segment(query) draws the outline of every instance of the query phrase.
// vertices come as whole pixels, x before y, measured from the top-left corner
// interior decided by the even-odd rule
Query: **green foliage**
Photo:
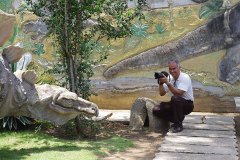
[[[210,18],[215,15],[221,11],[222,11],[222,7],[221,9],[223,2],[223,0],[209,0],[209,1],[203,4],[200,9],[199,14],[199,18]]]
[[[33,61],[28,65],[28,70],[33,70],[38,74],[37,78],[37,82],[35,83],[40,84],[56,84],[56,80],[53,75],[48,72],[48,69],[44,68],[40,65]]]
[[[65,133],[63,134],[67,137],[76,138],[88,138],[93,139],[99,134],[105,131],[103,130],[102,126],[102,122],[96,122],[84,116],[79,116],[80,124],[77,126],[76,127],[76,122],[75,124],[76,118],[75,120],[71,120],[67,123],[61,127],[61,131]],[[81,130],[81,132],[79,133],[77,133],[76,128],[77,127]]]
[[[31,6],[33,12],[41,18],[48,26],[49,32],[55,37],[57,50],[58,60],[52,73],[57,73],[62,74],[65,79],[64,83],[72,91],[80,95],[85,99],[88,99],[91,94],[90,91],[90,79],[93,75],[93,66],[108,57],[108,46],[102,47],[102,51],[96,51],[96,46],[99,46],[101,40],[107,40],[126,37],[132,33],[131,27],[133,19],[137,17],[140,19],[144,17],[142,13],[140,12],[141,6],[145,4],[145,0],[138,0],[138,6],[134,9],[128,9],[126,1],[106,0],[84,1],[79,2],[78,0],[38,0],[35,4],[30,0],[26,0],[27,4]],[[99,54],[98,59],[92,58],[94,52]]]
[[[30,124],[32,124],[32,122],[28,117],[24,116],[16,116],[18,117],[11,116],[7,116],[9,117],[4,117],[0,119],[0,124],[2,128],[6,128],[10,130],[15,129],[13,130],[17,130],[19,126],[26,126]]]
[[[80,121],[80,125],[78,126],[81,131],[80,134],[80,136],[84,138],[89,137],[94,137],[101,132],[101,124],[100,122],[96,122],[84,116],[80,116],[78,117]]]
[[[39,56],[40,56],[45,53],[44,49],[44,45],[43,44],[35,43],[34,45],[35,49],[33,53],[38,55]]]
[[[136,47],[138,46],[136,45],[139,45],[142,40],[142,39],[136,36],[131,36],[133,37],[128,37],[124,45],[124,52],[128,52],[130,50]]]
[[[14,27],[14,31],[10,39],[10,43],[13,44],[18,32],[19,32],[20,28],[20,26],[19,28],[16,24]]]
[[[37,80],[37,84],[55,84],[56,83],[56,79],[51,75],[46,72],[43,72],[43,74],[42,72]]]
[[[182,18],[185,18],[192,15],[193,13],[192,9],[189,7],[182,7],[184,8],[178,11],[178,16]]]
[[[0,0],[0,9],[4,11],[5,12],[9,13],[10,9],[11,9],[11,5],[13,0]]]
[[[30,9],[28,5],[23,1],[22,1],[20,6],[17,8],[16,12],[18,15],[19,13],[22,21],[23,19],[22,15],[23,16],[24,15],[24,11],[28,11],[26,10]]]
[[[138,23],[132,25],[131,30],[133,32],[133,36],[134,35],[138,37],[146,37],[147,35],[147,29],[149,28],[148,24],[142,24],[138,22]]]
[[[167,11],[160,11],[158,16],[160,19],[163,18],[169,17],[169,12]]]
[[[90,79],[93,75],[93,67],[101,61],[107,58],[108,53],[107,46],[100,52],[95,52],[101,47],[95,47],[100,45],[101,40],[107,40],[126,37],[132,34],[130,27],[132,26],[132,22],[137,16],[139,20],[144,17],[140,11],[141,6],[145,4],[145,0],[138,0],[138,6],[134,9],[128,9],[126,1],[106,0],[83,1],[75,0],[39,0],[35,2],[31,0],[26,0],[27,4],[31,6],[31,10],[47,24],[50,36],[51,34],[54,38],[56,43],[56,50],[55,50],[57,61],[54,68],[48,72],[52,73],[56,73],[59,75],[63,75],[64,80],[62,84],[70,90],[85,99],[89,99],[91,94],[90,90],[91,86]],[[80,128],[82,122],[76,121],[78,130],[78,133],[81,133]],[[99,53],[98,58],[92,58],[94,53]]]
[[[166,31],[166,27],[161,23],[159,24],[157,24],[156,27],[157,32],[160,34],[164,33]]]

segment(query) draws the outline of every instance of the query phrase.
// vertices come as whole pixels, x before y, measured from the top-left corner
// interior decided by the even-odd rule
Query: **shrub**
[[[32,124],[32,119],[28,117],[24,116],[16,116],[18,117],[10,116],[6,116],[8,117],[4,117],[0,119],[0,124],[1,128],[6,128],[10,130],[14,129],[15,130],[21,129],[25,126],[27,126],[31,124]]]

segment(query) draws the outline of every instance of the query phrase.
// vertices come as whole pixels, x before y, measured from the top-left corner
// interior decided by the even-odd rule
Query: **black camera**
[[[155,72],[154,76],[156,80],[157,79],[165,77],[163,76],[168,77],[169,76],[168,72],[164,71],[160,71],[162,72]]]
[[[169,72],[163,71],[159,72],[155,72],[154,76],[156,80],[157,79],[158,79],[158,83],[159,85],[160,81],[159,79],[164,77],[168,77],[166,78],[170,77],[168,73]]]

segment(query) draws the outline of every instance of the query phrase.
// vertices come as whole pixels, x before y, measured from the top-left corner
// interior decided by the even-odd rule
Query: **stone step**
[[[188,129],[184,129],[184,130],[176,135],[180,136],[184,136],[197,137],[211,137],[215,138],[213,137],[224,138],[235,138],[235,132],[231,130],[230,131],[226,130],[226,131],[208,130],[198,130]],[[170,135],[175,135],[175,133],[168,132],[167,135],[172,136]]]
[[[204,115],[205,117],[203,120],[203,115],[189,115],[184,119],[184,123],[195,123],[200,124],[204,123],[209,124],[221,124],[232,125],[234,124],[234,120],[233,117],[229,117],[225,116],[226,117],[220,117],[216,115]]]
[[[238,160],[238,156],[234,155],[226,155],[210,154],[199,154],[183,153],[166,152],[160,152],[162,153],[157,153],[155,158],[152,160]]]
[[[183,125],[184,129],[188,129],[201,130],[210,130],[225,131],[235,131],[235,129],[233,125],[228,125],[212,124],[196,124],[188,123],[184,123]]]
[[[207,113],[198,113],[194,112],[189,115],[187,115],[183,123],[184,130],[179,133],[167,133],[163,142],[159,148],[159,153],[156,153],[154,160],[207,160],[216,160],[220,159],[233,160],[238,160],[237,143],[235,132],[233,115],[225,115],[217,114],[215,115]],[[205,116],[206,120],[202,124],[202,117]]]
[[[227,138],[203,137],[198,137],[182,136],[168,135],[170,136],[166,136],[163,143],[166,144],[172,144],[175,148],[175,144],[182,145],[188,144],[189,145],[194,145],[196,144],[202,146],[221,146],[237,147],[237,140],[234,138]]]
[[[180,144],[174,143],[176,144],[171,143],[165,144],[167,143],[163,143],[159,149],[162,152],[168,152],[185,153],[202,154],[211,154],[228,155],[233,155],[233,156],[237,155],[237,152],[235,147],[233,145],[232,147],[228,146],[215,146],[201,145],[195,144],[197,145],[187,144]]]

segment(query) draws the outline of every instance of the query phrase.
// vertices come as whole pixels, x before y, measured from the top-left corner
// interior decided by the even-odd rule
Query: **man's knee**
[[[152,110],[153,115],[156,116],[160,116],[161,112],[160,114],[160,108],[154,107]]]
[[[179,96],[172,96],[171,98],[171,102],[181,102],[183,98]]]
[[[159,113],[158,112],[153,110],[153,112],[152,112],[154,116],[159,116]]]

